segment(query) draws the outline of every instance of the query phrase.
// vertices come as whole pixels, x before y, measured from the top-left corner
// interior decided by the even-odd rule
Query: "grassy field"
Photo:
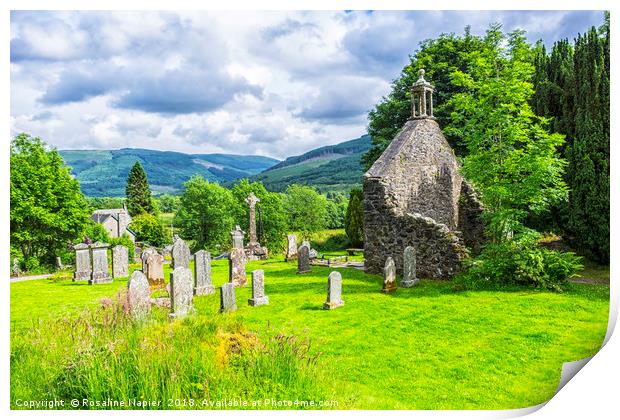
[[[418,287],[398,290],[390,296],[380,293],[381,279],[352,268],[342,269],[344,307],[331,311],[322,311],[329,269],[314,267],[312,273],[297,276],[295,263],[285,263],[279,256],[271,260],[250,262],[246,270],[265,269],[265,288],[271,305],[254,308],[247,305],[252,287],[237,289],[238,312],[219,315],[219,294],[195,298],[196,314],[185,320],[167,323],[165,310],[157,308],[150,323],[130,327],[117,320],[116,312],[102,312],[101,298],[115,296],[127,282],[122,278],[109,285],[89,286],[82,282],[74,283],[68,278],[11,283],[11,399],[47,396],[135,397],[152,398],[253,398],[274,397],[336,400],[339,408],[384,409],[504,409],[531,406],[550,399],[558,384],[562,363],[592,355],[599,349],[608,324],[609,286],[582,284],[569,285],[563,294],[525,290],[497,292],[454,292],[450,282],[422,281]],[[227,261],[213,261],[214,284],[220,285],[227,280]],[[74,319],[89,319],[84,328],[76,328]],[[82,314],[84,309],[100,313],[98,317]]]

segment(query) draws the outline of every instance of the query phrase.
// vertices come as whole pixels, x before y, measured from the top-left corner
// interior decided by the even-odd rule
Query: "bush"
[[[122,245],[128,248],[128,255],[129,261],[133,261],[135,253],[135,245],[133,241],[132,241],[127,233],[125,233],[119,238],[111,238],[109,242],[111,246]]]
[[[109,243],[110,239],[107,231],[103,225],[95,222],[90,222],[87,226],[84,233],[84,238],[82,239],[85,243],[89,243],[100,242]]]
[[[574,277],[583,266],[580,264],[581,258],[570,252],[566,253],[540,247],[532,237],[525,239],[517,239],[497,244],[488,244],[477,258],[471,261],[469,269],[456,277],[456,283],[466,287],[476,289],[489,287],[494,288],[513,285],[520,286],[530,286],[540,289],[559,291],[569,278]]]
[[[363,195],[361,190],[357,188],[353,188],[350,193],[349,203],[347,209],[344,222],[346,233],[349,239],[350,244],[355,247],[359,247],[363,246],[364,237],[363,222]]]
[[[163,226],[157,217],[147,213],[143,213],[134,217],[133,218],[130,227],[136,234],[136,240],[146,243],[153,246],[160,246],[164,245],[165,237]]]

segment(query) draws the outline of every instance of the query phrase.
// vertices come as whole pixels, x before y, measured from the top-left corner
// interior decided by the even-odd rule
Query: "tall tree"
[[[361,246],[364,242],[363,219],[363,194],[360,188],[351,189],[350,196],[345,218],[345,231],[349,239],[350,244],[353,246]]]
[[[492,25],[485,38],[483,48],[468,54],[468,59],[472,64],[469,73],[458,71],[453,72],[453,83],[464,88],[464,92],[455,94],[449,101],[453,108],[451,124],[445,130],[462,138],[467,147],[468,154],[463,160],[462,170],[466,178],[480,191],[487,221],[487,230],[495,243],[506,241],[525,230],[524,222],[528,214],[546,210],[550,204],[566,198],[567,190],[562,175],[566,162],[560,158],[556,149],[564,143],[563,135],[549,134],[546,128],[548,121],[535,115],[529,103],[533,92],[532,80],[534,69],[532,62],[532,50],[526,42],[522,31],[515,31],[507,37],[503,34],[499,25]]]
[[[51,264],[57,251],[67,247],[67,242],[73,240],[81,234],[89,219],[88,205],[80,190],[79,182],[71,176],[69,168],[65,166],[62,158],[56,150],[48,150],[44,142],[37,137],[31,137],[27,134],[18,134],[11,143],[10,152],[10,237],[11,247],[18,247],[24,257],[28,269],[39,262]]]
[[[288,216],[289,228],[293,230],[300,231],[305,238],[308,238],[310,234],[325,228],[327,224],[327,199],[311,187],[293,184],[287,188],[284,200],[284,207]]]
[[[126,192],[126,200],[128,212],[133,216],[143,213],[153,214],[154,210],[152,201],[151,192],[146,173],[138,160],[131,169],[127,179]]]

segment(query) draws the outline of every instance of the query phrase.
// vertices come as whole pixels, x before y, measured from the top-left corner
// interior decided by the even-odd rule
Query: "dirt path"
[[[33,275],[29,276],[15,277],[10,278],[11,283],[18,282],[33,280],[45,279],[50,277],[54,274],[48,273],[50,274]]]

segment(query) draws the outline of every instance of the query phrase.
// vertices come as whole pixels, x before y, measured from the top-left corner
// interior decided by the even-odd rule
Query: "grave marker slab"
[[[220,312],[224,313],[225,312],[231,312],[237,310],[236,300],[235,293],[235,288],[234,284],[230,283],[226,283],[220,287]]]
[[[256,306],[265,305],[269,304],[269,298],[264,293],[264,270],[253,270],[252,273],[252,298],[248,299],[248,303],[252,306]]]
[[[334,271],[330,273],[328,278],[327,299],[323,306],[323,309],[329,310],[344,306],[344,302],[342,299],[342,277],[340,272]]]
[[[109,244],[97,242],[90,246],[92,272],[89,280],[89,284],[100,284],[111,283],[113,280],[109,273],[108,262],[108,255],[107,251],[109,247]]]
[[[150,285],[154,288],[162,287],[165,283],[164,278],[164,257],[160,254],[156,252],[152,252],[154,253],[149,253],[144,263],[146,270],[146,276],[148,281]]]
[[[150,298],[151,290],[147,279],[143,272],[136,269],[132,274],[128,282],[128,295],[127,295],[129,311],[132,316],[137,319],[141,319],[147,316],[150,312],[151,307]]]
[[[310,264],[310,249],[308,245],[302,244],[298,250],[298,267],[297,274],[307,273],[311,271]]]
[[[113,278],[124,277],[129,276],[128,266],[129,260],[128,255],[128,248],[122,245],[118,245],[112,248],[112,274]]]
[[[84,243],[74,245],[75,255],[75,270],[73,278],[73,281],[82,280],[90,280],[91,273],[92,269],[91,268],[90,246]]]
[[[387,293],[392,292],[397,289],[396,283],[395,278],[396,280],[396,270],[394,261],[392,257],[388,257],[385,264],[384,271],[384,279],[382,292]]]
[[[297,247],[297,236],[294,234],[290,234],[288,235],[287,236],[287,248],[286,261],[297,259],[298,248]]]
[[[245,271],[246,259],[245,253],[243,249],[233,248],[230,253],[229,258],[229,280],[234,286],[239,287],[245,286],[247,282],[246,273]]]
[[[181,267],[185,268],[189,268],[190,250],[187,244],[181,238],[177,238],[174,243],[172,249],[172,267],[174,268]]]
[[[170,281],[171,313],[168,317],[175,319],[180,319],[186,316],[193,311],[193,288],[194,284],[191,271],[189,268],[181,267],[176,267],[171,274]]]
[[[404,251],[403,256],[403,279],[399,285],[404,288],[408,288],[413,286],[417,284],[419,280],[416,275],[416,260],[415,249],[411,246],[407,246]]]
[[[215,289],[212,283],[211,272],[211,257],[209,252],[204,250],[199,250],[194,255],[194,270],[195,282],[194,295],[206,295],[214,293]]]

